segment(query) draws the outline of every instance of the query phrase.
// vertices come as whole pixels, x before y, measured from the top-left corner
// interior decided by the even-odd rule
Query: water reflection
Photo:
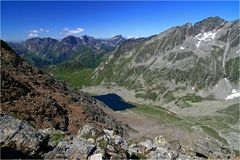
[[[118,95],[113,93],[108,93],[110,94],[95,96],[93,96],[94,98],[104,103],[109,106],[109,107],[115,111],[119,111],[135,107],[135,106],[126,102]]]

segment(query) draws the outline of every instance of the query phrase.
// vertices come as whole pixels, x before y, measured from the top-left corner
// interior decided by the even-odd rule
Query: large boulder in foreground
[[[1,144],[1,158],[5,159],[6,158],[41,158],[41,157],[40,155],[44,152],[42,151],[47,149],[47,145],[48,137],[34,128],[30,125],[22,121],[6,115],[2,113],[0,113],[0,134],[1,140],[0,138]]]

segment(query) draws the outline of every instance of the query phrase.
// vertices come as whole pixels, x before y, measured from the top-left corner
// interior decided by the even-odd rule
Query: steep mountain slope
[[[192,25],[190,22],[184,25],[171,28],[157,35],[148,38],[134,39],[127,40],[115,50],[113,54],[95,70],[95,73],[92,78],[95,82],[107,85],[116,84],[136,91],[136,97],[167,103],[185,95],[190,94],[197,94],[203,97],[222,99],[226,98],[230,94],[238,90],[237,85],[239,82],[239,76],[240,72],[239,65],[240,58],[239,53],[239,40],[240,36],[239,31],[239,19],[232,22],[226,21],[218,17],[210,17]],[[222,89],[222,93],[218,92]]]
[[[84,35],[83,37],[68,36],[59,41],[55,39],[51,38],[33,38],[29,39],[24,42],[20,43],[9,43],[12,48],[21,56],[29,62],[39,67],[52,64],[58,64],[67,61],[70,57],[70,59],[74,59],[84,57],[89,57],[89,59],[86,63],[97,58],[93,57],[111,51],[118,45],[122,43],[125,39],[120,35],[118,35],[112,38],[106,39],[96,39],[92,37]],[[81,60],[86,62],[86,59]],[[80,65],[85,66],[84,63]],[[97,63],[93,65],[99,65]],[[86,67],[88,67],[88,64],[86,64]],[[75,62],[78,63],[80,62]]]
[[[111,113],[110,109],[105,106],[94,99],[81,92],[78,92],[70,88],[63,82],[57,81],[49,75],[23,61],[5,42],[1,41],[1,110],[7,114],[26,121],[30,124],[38,128],[48,128],[50,127],[71,133],[76,133],[81,126],[88,123],[100,128],[107,126],[115,131],[119,134],[125,134],[123,126],[107,113]]]

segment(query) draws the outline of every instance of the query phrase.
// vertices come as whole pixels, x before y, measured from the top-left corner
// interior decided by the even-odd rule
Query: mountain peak
[[[205,19],[201,20],[204,21],[209,21],[207,22],[214,21],[226,21],[224,19],[218,16],[213,16],[215,17],[209,17]]]
[[[114,37],[111,38],[125,38],[120,34],[119,35],[115,35]]]
[[[65,43],[72,46],[77,45],[80,39],[81,38],[79,38],[75,36],[70,35],[66,37],[61,40],[61,42]]]
[[[78,38],[78,37],[71,35],[69,35],[64,38],[62,39],[71,38]]]
[[[194,27],[198,30],[208,32],[206,31],[210,31],[214,29],[218,28],[223,25],[226,21],[223,19],[217,16],[215,17],[209,17],[205,19],[194,24]]]
[[[190,29],[188,28],[192,27],[192,23],[187,23],[181,26],[181,27],[186,29]]]

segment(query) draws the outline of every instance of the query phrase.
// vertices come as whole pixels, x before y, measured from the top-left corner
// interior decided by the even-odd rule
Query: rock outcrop
[[[48,136],[40,132],[27,123],[1,113],[0,116],[0,130],[1,140],[0,138],[1,144],[1,158],[41,158],[41,154],[42,155],[45,149],[46,152],[47,148]]]
[[[189,159],[195,157],[193,154],[188,156],[183,153],[183,150],[175,150],[170,144],[166,142],[162,136],[159,136],[152,140],[148,139],[148,140],[142,142],[138,142],[130,144],[122,137],[113,133],[112,130],[105,129],[103,130],[97,130],[91,126],[87,125],[80,129],[77,135],[73,140],[60,142],[55,149],[45,155],[46,159],[52,158],[56,159],[60,158],[73,159],[81,158],[79,159],[87,159],[91,160],[98,159],[178,159],[176,158],[183,159]]]

